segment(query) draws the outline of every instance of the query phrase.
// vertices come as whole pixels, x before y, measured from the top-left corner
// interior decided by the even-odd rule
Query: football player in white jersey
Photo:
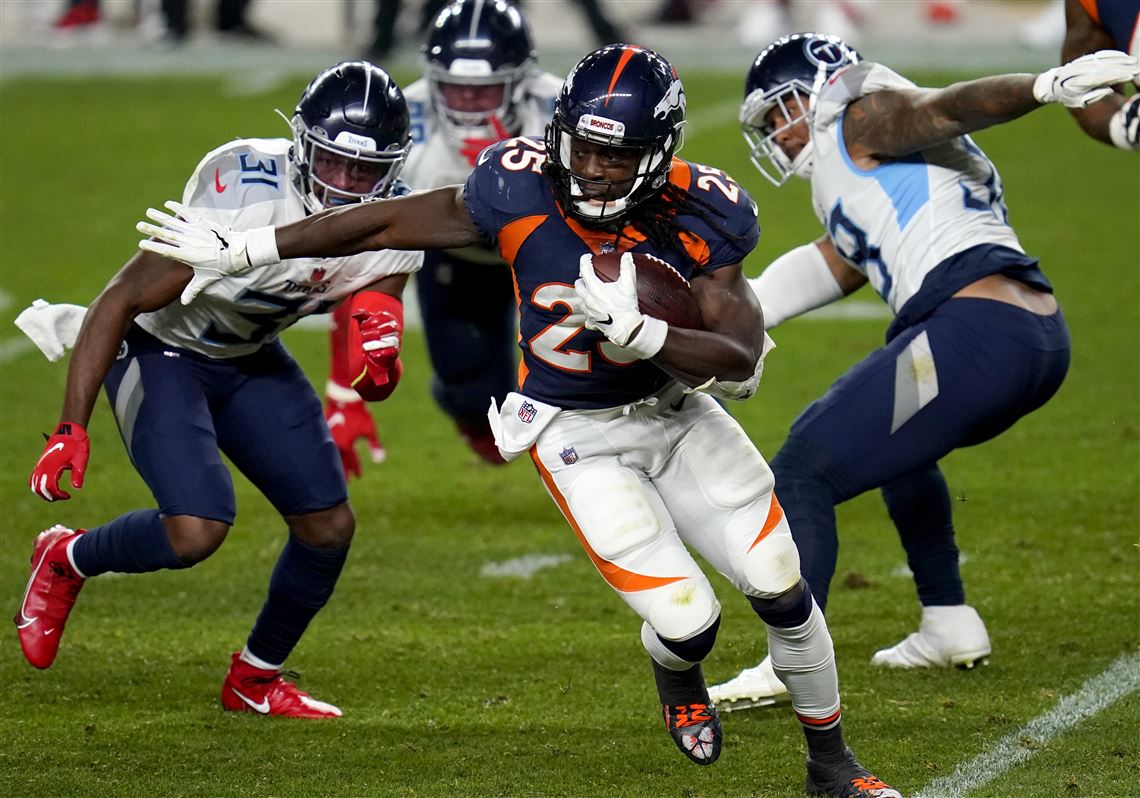
[[[234,653],[220,693],[224,709],[305,718],[338,718],[340,709],[310,697],[281,676],[281,667],[310,621],[331,596],[356,528],[340,459],[314,390],[277,335],[305,315],[328,312],[343,300],[353,311],[352,347],[344,358],[354,363],[356,389],[367,399],[384,399],[398,383],[403,286],[421,262],[421,253],[383,250],[345,257],[292,259],[278,268],[252,270],[236,280],[214,283],[190,306],[178,302],[193,273],[185,265],[140,251],[114,277],[90,307],[76,342],[60,419],[30,477],[31,490],[47,502],[71,498],[59,483],[67,470],[73,487],[82,487],[90,450],[86,429],[102,382],[134,465],[155,495],[157,508],[135,510],[103,524],[73,531],[57,525],[36,538],[27,589],[15,618],[24,655],[38,669],[53,663],[67,618],[86,579],[109,571],[135,573],[190,567],[211,555],[223,542],[235,517],[234,490],[222,453],[258,487],[282,515],[290,533],[269,582],[268,597],[242,651]],[[202,216],[241,230],[298,220],[324,208],[392,194],[410,146],[409,121],[403,93],[385,71],[365,62],[343,62],[318,75],[303,93],[292,119],[293,139],[238,139],[207,153],[184,188],[183,202]]]
[[[951,517],[949,491],[937,464],[951,450],[989,440],[1046,402],[1060,386],[1069,365],[1069,334],[1049,283],[1009,225],[998,171],[967,133],[1016,118],[1053,101],[1075,108],[1096,101],[1139,72],[1136,59],[1119,52],[1096,53],[1039,75],[1003,75],[957,84],[940,90],[922,89],[882,65],[867,62],[837,37],[807,33],[782,37],[759,54],[749,72],[740,117],[756,168],[778,186],[794,174],[810,180],[814,210],[827,231],[821,239],[783,254],[751,283],[761,303],[767,328],[870,284],[896,313],[884,346],[868,355],[799,416],[771,466],[800,553],[804,577],[823,608],[839,550],[834,505],[879,487],[907,554],[923,609],[920,628],[897,645],[876,652],[872,663],[890,667],[971,667],[992,652],[985,625],[965,599]],[[727,683],[710,688],[712,699],[727,708],[767,704],[786,696],[767,659]]]
[[[505,0],[456,0],[435,16],[423,51],[425,75],[406,89],[414,145],[402,177],[415,190],[465,183],[481,151],[497,141],[521,135],[541,139],[563,80],[536,68],[532,38],[520,10]],[[455,423],[462,438],[485,462],[502,463],[485,414],[491,397],[500,403],[516,384],[516,301],[508,267],[494,249],[481,244],[458,249],[428,251],[415,282],[433,370],[432,395]]]

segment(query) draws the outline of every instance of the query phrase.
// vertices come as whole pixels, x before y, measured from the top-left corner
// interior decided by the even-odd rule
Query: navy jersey
[[[1078,0],[1090,18],[1106,30],[1112,39],[1116,49],[1136,55],[1138,51],[1138,20],[1140,16],[1140,3],[1136,0]]]
[[[573,285],[579,274],[579,261],[582,254],[629,250],[651,254],[669,262],[689,280],[742,260],[755,246],[759,236],[755,203],[740,186],[720,170],[674,158],[669,179],[715,209],[711,222],[690,213],[675,217],[687,234],[683,236],[687,254],[651,245],[642,233],[629,225],[620,232],[586,227],[564,213],[541,169],[546,157],[543,143],[520,136],[487,148],[465,185],[465,204],[471,217],[484,236],[493,243],[512,270],[519,315],[520,348],[519,393],[564,408],[596,408],[617,406],[648,397],[672,379],[650,362],[639,359],[583,325],[584,318]]]

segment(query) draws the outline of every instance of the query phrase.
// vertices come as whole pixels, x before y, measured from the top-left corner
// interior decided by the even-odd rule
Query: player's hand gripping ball
[[[647,316],[662,320],[671,326],[692,329],[704,329],[703,321],[689,282],[672,266],[664,260],[648,254],[633,252],[632,256],[636,271],[636,281],[638,305],[640,311]],[[620,274],[621,253],[610,252],[594,256],[592,261],[595,273],[605,282],[615,282]]]

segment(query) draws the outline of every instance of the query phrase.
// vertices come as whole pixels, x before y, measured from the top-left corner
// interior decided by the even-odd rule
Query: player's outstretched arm
[[[59,424],[32,472],[29,483],[33,491],[48,501],[71,498],[58,486],[63,470],[71,470],[73,487],[82,487],[89,445],[85,428],[88,423],[102,383],[134,318],[140,313],[156,310],[172,302],[191,278],[191,270],[152,253],[138,252],[107,285],[88,309],[78,336],[68,370],[67,385]]]
[[[867,158],[882,160],[901,157],[969,133],[1015,119],[1045,104],[1056,102],[1069,107],[1085,107],[1113,93],[1113,86],[1140,76],[1140,59],[1117,51],[1100,51],[1039,74],[1006,74],[957,83],[942,89],[881,90],[860,97],[848,106],[843,131],[849,154],[855,159]]]
[[[193,210],[178,203],[165,203],[174,215],[150,208],[146,213],[151,222],[140,222],[136,229],[154,239],[140,242],[140,248],[191,266],[195,276],[182,295],[182,302],[188,305],[203,288],[225,277],[292,258],[342,256],[383,249],[415,250],[460,247],[483,241],[463,202],[463,186],[449,186],[396,198],[366,202],[325,211],[284,226],[235,231],[196,215]]]

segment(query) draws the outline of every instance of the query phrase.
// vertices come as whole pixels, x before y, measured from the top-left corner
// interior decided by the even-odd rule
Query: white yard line
[[[1032,757],[1048,740],[1103,710],[1140,688],[1140,652],[1118,658],[1104,673],[1089,680],[1074,694],[1060,700],[1052,710],[1032,720],[1022,728],[1001,738],[992,747],[968,762],[961,765],[949,776],[937,778],[914,798],[961,798],[1001,776],[1008,770]]]
[[[574,559],[568,554],[549,555],[545,554],[529,554],[501,562],[488,562],[482,567],[481,575],[485,577],[508,577],[529,578],[538,571],[559,566]]]

